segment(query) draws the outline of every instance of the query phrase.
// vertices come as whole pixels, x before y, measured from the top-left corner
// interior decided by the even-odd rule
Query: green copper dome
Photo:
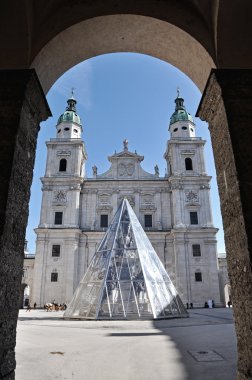
[[[67,105],[66,110],[59,118],[57,124],[58,125],[63,122],[72,122],[81,125],[81,120],[79,116],[76,112],[76,101],[72,96],[71,98],[67,100],[68,107]]]
[[[176,106],[175,111],[172,115],[170,119],[170,124],[168,125],[171,125],[177,122],[178,121],[191,121],[192,123],[194,122],[192,116],[186,110],[184,104],[183,105],[184,100],[183,98],[177,97],[175,100]]]

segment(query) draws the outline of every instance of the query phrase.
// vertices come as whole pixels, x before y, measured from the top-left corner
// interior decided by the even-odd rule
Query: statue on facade
[[[93,172],[93,176],[97,176],[97,167],[95,164],[92,168]]]
[[[156,164],[154,168],[155,172],[155,175],[158,176],[159,176],[159,168],[157,164]]]
[[[124,148],[124,150],[128,150],[128,141],[126,138],[123,142]]]

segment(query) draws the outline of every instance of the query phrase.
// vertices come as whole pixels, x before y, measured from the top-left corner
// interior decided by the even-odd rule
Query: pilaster
[[[19,306],[19,297],[21,284],[24,250],[25,233],[28,216],[28,206],[30,195],[30,188],[32,180],[36,146],[39,123],[51,115],[48,105],[36,74],[34,70],[2,70],[0,74],[0,118],[1,122],[0,135],[0,254],[0,323],[1,327],[0,344],[0,378],[14,379],[15,357],[16,326]]]
[[[250,378],[252,371],[252,239],[252,151],[251,147],[252,139],[252,70],[226,69],[213,69],[210,75],[196,115],[208,122],[213,146],[221,204],[227,252],[227,259],[229,275],[232,289],[232,298],[234,310],[238,348],[238,380]]]

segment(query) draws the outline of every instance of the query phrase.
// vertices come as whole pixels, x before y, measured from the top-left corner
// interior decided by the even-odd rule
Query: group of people
[[[48,312],[49,311],[53,311],[66,310],[67,306],[68,305],[65,303],[60,304],[55,302],[57,301],[53,300],[51,303],[47,303],[44,305],[44,309]]]
[[[214,300],[209,300],[205,302],[204,307],[207,308],[214,308],[215,307],[215,303]]]
[[[188,308],[193,309],[193,304],[191,301],[190,306],[189,308],[189,304],[187,301],[186,306],[187,309],[190,309]]]
[[[44,305],[44,309],[48,311],[49,310],[56,310],[54,311],[62,310],[66,310],[67,306],[66,303],[60,304],[56,303],[54,299],[52,302],[53,303],[47,303]],[[30,302],[28,302],[26,312],[30,312],[32,310],[32,306]],[[37,305],[36,302],[34,302],[33,307],[33,309],[36,309]]]
[[[30,311],[28,312],[30,312],[32,308],[30,302],[28,302],[26,312]],[[37,303],[36,305],[36,301],[33,306],[34,309],[36,309]]]

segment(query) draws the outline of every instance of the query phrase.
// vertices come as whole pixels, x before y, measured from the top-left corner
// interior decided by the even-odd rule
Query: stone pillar
[[[0,379],[14,379],[15,359],[16,328],[18,313],[24,253],[25,234],[28,216],[28,207],[32,178],[38,130],[40,121],[46,120],[51,113],[36,74],[34,70],[1,70],[0,75],[0,324],[1,328],[0,337]]]
[[[232,290],[232,297],[237,335],[238,353],[238,380],[252,379],[252,70],[226,69],[213,69],[210,75],[196,115],[208,122],[213,146],[224,228],[228,269]]]

